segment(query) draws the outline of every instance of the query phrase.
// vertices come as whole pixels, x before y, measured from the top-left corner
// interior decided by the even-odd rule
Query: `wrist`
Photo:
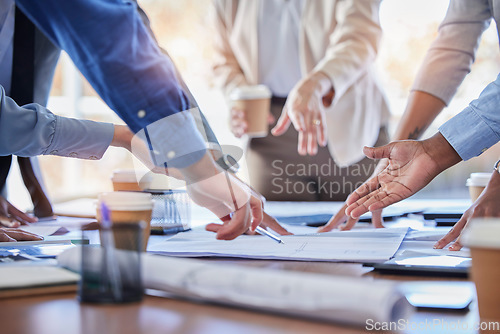
[[[223,171],[215,162],[208,152],[199,160],[199,161],[185,168],[179,169],[186,181],[189,183],[197,182],[201,180],[209,178]]]
[[[317,90],[320,92],[321,96],[327,95],[333,91],[333,87],[332,83],[330,79],[326,74],[326,73],[319,71],[321,72],[314,72],[310,74],[306,79],[312,82],[313,82]]]
[[[131,151],[131,145],[132,139],[134,135],[130,129],[125,125],[114,125],[114,133],[112,141],[110,145],[113,146],[117,147],[121,147]]]
[[[421,141],[424,149],[430,157],[436,164],[439,170],[436,172],[440,173],[450,167],[456,164],[462,160],[460,156],[440,132],[437,132],[435,135],[428,139]]]

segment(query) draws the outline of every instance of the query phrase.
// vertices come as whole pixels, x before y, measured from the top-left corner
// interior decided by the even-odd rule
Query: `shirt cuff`
[[[186,110],[166,117],[150,124],[145,128],[136,133],[132,142],[132,153],[137,156],[136,152],[140,155],[145,143],[149,150],[151,162],[154,166],[181,168],[187,167],[199,161],[206,154],[206,144],[195,124],[194,117],[190,114],[190,110]]]
[[[498,136],[484,120],[481,116],[480,117],[470,105],[460,113],[448,121],[439,128],[440,132],[460,156],[465,161],[480,155],[500,140]]]
[[[43,154],[46,155],[55,155],[59,156],[93,160],[97,160],[101,158],[111,143],[114,135],[114,128],[113,124],[68,118],[56,116],[54,138]]]

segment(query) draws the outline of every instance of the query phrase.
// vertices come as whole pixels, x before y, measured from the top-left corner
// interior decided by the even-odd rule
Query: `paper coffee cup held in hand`
[[[244,111],[248,127],[247,128],[247,135],[254,137],[264,137],[267,135],[269,126],[268,122],[268,118],[270,111],[270,105],[272,93],[265,85],[256,85],[254,86],[243,86],[234,89],[229,96],[231,103],[231,108],[236,108]]]
[[[482,218],[471,220],[464,231],[460,241],[465,245],[470,248],[472,257],[472,269],[471,267],[472,278],[476,287],[480,317],[482,321],[500,321],[500,227],[500,218]]]

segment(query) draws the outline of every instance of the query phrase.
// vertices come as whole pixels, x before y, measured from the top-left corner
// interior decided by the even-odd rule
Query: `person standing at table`
[[[228,97],[236,87],[260,84],[268,85],[273,95],[271,105],[272,121],[278,120],[269,136],[262,138],[251,138],[248,145],[247,158],[252,185],[269,200],[296,200],[301,201],[342,200],[374,171],[375,163],[364,158],[361,148],[369,143],[379,145],[387,142],[387,126],[389,111],[387,101],[374,73],[374,64],[382,32],[379,23],[379,1],[375,0],[274,0],[258,1],[215,0],[216,56],[214,71],[217,81]],[[238,137],[245,135],[247,126],[243,110],[231,109],[231,131]],[[294,129],[288,129],[293,122]]]
[[[77,0],[69,2],[53,0],[34,2],[26,0],[17,0],[15,4],[58,48],[66,51],[78,68],[101,97],[127,124],[135,134],[132,143],[132,153],[137,147],[148,150],[148,168],[177,169],[186,182],[189,195],[196,203],[209,209],[219,217],[223,224],[211,229],[216,232],[219,239],[233,239],[249,229],[253,230],[267,217],[264,212],[261,198],[242,182],[218,166],[206,148],[207,128],[203,134],[197,123],[201,123],[203,118],[196,106],[188,99],[189,94],[179,80],[175,67],[167,55],[163,54],[140,16],[135,2],[95,0]],[[15,2],[11,1],[7,5],[13,6]]]
[[[29,157],[43,154],[47,154],[88,159],[99,159],[110,144],[117,146],[117,141],[130,131],[124,126],[114,126],[110,124],[67,118],[55,115],[45,108],[50,90],[53,75],[60,51],[15,5],[14,1],[0,0],[0,45],[4,46],[0,50],[0,193],[4,193],[6,179],[11,166],[12,154],[17,155],[21,174],[33,201],[35,216],[40,217],[52,216],[52,209],[50,203],[35,175],[37,168],[33,168]],[[22,223],[37,221],[35,217],[29,216],[15,207],[0,195],[0,225],[15,227]]]
[[[441,126],[438,133],[429,139],[418,141],[395,141],[383,147],[365,149],[367,156],[377,159],[388,159],[384,164],[390,164],[380,174],[369,180],[352,194],[347,201],[347,213],[355,221],[363,212],[380,209],[410,196],[418,191],[444,170],[463,160],[467,160],[480,155],[500,140],[500,74],[496,79],[485,88],[477,99],[473,101],[460,113]],[[450,101],[465,77],[470,71],[481,36],[490,24],[491,19],[495,20],[499,36],[500,10],[500,0],[453,0],[450,4],[445,18],[439,27],[439,34],[429,50],[418,74],[403,117],[396,133],[395,139],[417,139]],[[497,162],[485,191],[464,214],[449,233],[435,244],[435,248],[443,248],[451,242],[450,250],[461,250],[460,233],[473,217],[500,217],[498,202],[500,198],[500,187],[499,162]]]

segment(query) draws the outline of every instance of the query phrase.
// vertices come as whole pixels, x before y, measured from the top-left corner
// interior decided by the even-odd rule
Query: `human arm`
[[[466,75],[470,72],[470,67],[474,60],[480,36],[484,30],[488,27],[491,15],[487,1],[471,2],[458,0],[451,2],[445,18],[439,28],[439,33],[428,52],[415,80],[403,115],[393,136],[393,140],[419,139],[431,123],[449,102]],[[321,231],[327,231],[335,227],[347,219],[347,216],[339,211]],[[381,222],[380,211],[375,211],[373,215],[373,222],[376,227]],[[382,170],[387,166],[387,162],[384,158],[379,163],[377,170]],[[352,226],[357,222],[356,218],[349,217],[346,227]]]
[[[251,203],[244,185],[232,179],[224,177],[224,173],[215,168],[215,163],[207,155],[205,142],[195,123],[199,120],[192,115],[197,113],[197,108],[192,108],[177,78],[174,65],[160,49],[138,15],[135,3],[118,1],[112,2],[101,0],[76,0],[69,3],[52,0],[42,3],[19,0],[19,4],[31,20],[59,46],[67,52],[75,64],[103,99],[127,124],[141,142],[149,149],[150,161],[155,167],[176,168],[181,172],[188,185],[188,190],[195,202],[212,210],[221,218],[235,211],[230,228],[235,225],[238,231],[249,228],[252,217],[255,224],[260,222],[259,214],[260,206]],[[224,235],[228,238],[236,237],[233,232]]]
[[[215,30],[213,41],[214,51],[214,55],[213,72],[216,84],[223,89],[224,95],[228,96],[233,89],[239,86],[248,85],[247,80],[240,66],[230,42],[230,31],[231,19],[227,17],[229,12],[227,8],[233,5],[231,1],[223,0],[213,0],[213,23]]]
[[[313,70],[294,87],[289,95],[286,105],[276,127],[272,130],[274,135],[282,135],[292,123],[299,134],[298,150],[300,154],[316,154],[318,144],[322,146],[326,145],[326,134],[325,107],[329,106],[344,94],[369,68],[375,60],[382,31],[379,22],[379,7],[380,1],[371,0],[365,1],[350,0],[337,3],[337,7],[335,12],[336,26],[329,39],[329,43],[323,59],[317,64]]]
[[[8,155],[12,154],[26,157],[40,155],[55,155],[69,157],[76,157],[84,159],[100,159],[112,141],[114,129],[112,124],[75,119],[59,116],[52,113],[44,107],[34,103],[19,107],[10,97],[6,96],[2,86],[0,88],[0,155]]]
[[[500,197],[500,174],[495,170],[492,174],[488,184],[479,197],[472,205],[462,216],[460,219],[449,232],[434,245],[434,248],[441,249],[443,248],[451,242],[453,242],[449,247],[450,250],[457,251],[462,248],[462,244],[460,240],[461,234],[464,229],[472,219],[480,217],[500,217],[500,208],[498,204]]]

